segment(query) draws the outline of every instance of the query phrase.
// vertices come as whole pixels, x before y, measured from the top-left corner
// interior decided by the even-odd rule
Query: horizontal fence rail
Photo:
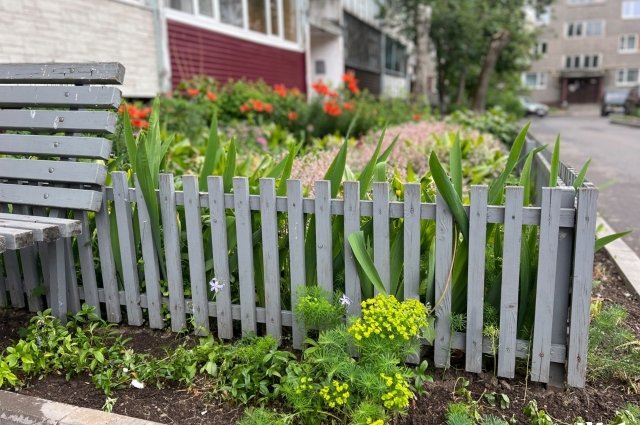
[[[487,205],[487,186],[472,186],[469,206],[464,207],[470,222],[464,333],[452,328],[453,304],[451,285],[451,268],[458,245],[453,216],[439,194],[435,203],[422,203],[420,184],[405,184],[403,201],[390,201],[389,183],[374,183],[371,199],[361,200],[359,182],[343,182],[342,199],[332,199],[330,181],[315,181],[315,198],[303,198],[303,186],[299,180],[287,180],[287,196],[277,196],[274,179],[260,179],[257,194],[250,194],[250,180],[242,177],[233,178],[233,193],[224,193],[223,177],[210,176],[202,193],[196,176],[183,176],[178,182],[182,190],[176,190],[174,175],[160,174],[157,197],[162,228],[161,241],[153,232],[152,212],[143,197],[137,178],[130,182],[125,172],[113,172],[113,187],[103,189],[104,206],[92,220],[83,219],[83,233],[74,249],[79,258],[80,270],[67,287],[71,310],[78,310],[81,300],[95,307],[112,323],[126,319],[130,325],[162,328],[167,324],[179,332],[191,320],[198,334],[213,330],[223,340],[257,332],[264,323],[264,332],[280,339],[285,328],[291,328],[293,346],[301,349],[305,331],[289,307],[297,303],[298,288],[307,284],[309,267],[305,253],[307,239],[314,237],[315,282],[328,292],[336,289],[337,272],[344,281],[344,292],[352,301],[349,314],[360,314],[361,274],[347,238],[352,233],[361,229],[363,217],[373,225],[372,259],[388,291],[392,274],[401,270],[403,279],[402,297],[423,299],[421,263],[426,253],[421,251],[421,225],[434,223],[434,282],[436,337],[433,346],[436,367],[448,367],[452,350],[464,350],[467,371],[480,372],[483,368],[483,354],[497,355],[497,376],[514,377],[517,358],[531,359],[531,379],[542,382],[552,381],[557,370],[568,370],[567,381],[574,386],[584,386],[597,191],[592,187],[570,188],[566,186],[541,189],[540,206],[523,207],[523,187],[507,187],[504,206]],[[539,253],[533,324],[530,340],[518,338],[519,288],[523,226],[539,227]],[[483,335],[488,231],[497,226],[502,230],[499,307],[499,335]],[[13,305],[14,297],[7,299],[7,290],[14,292],[21,283],[10,269],[18,260],[4,253],[4,273],[0,273],[0,306]],[[336,226],[340,227],[343,272],[335,270]],[[403,224],[401,245],[395,246],[389,231],[392,222]],[[391,250],[401,253],[402,269],[394,269]],[[231,272],[232,249],[238,266],[235,274]],[[211,287],[210,277],[216,276],[218,287]],[[41,307],[40,303],[28,303],[32,311]],[[22,260],[35,253],[19,252]],[[215,318],[215,328],[210,329],[210,318]],[[283,278],[290,286],[282,288]]]

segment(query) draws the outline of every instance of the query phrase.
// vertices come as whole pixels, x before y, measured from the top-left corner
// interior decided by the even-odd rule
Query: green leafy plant
[[[539,409],[536,400],[531,400],[524,406],[523,411],[524,415],[528,417],[531,421],[531,425],[554,425],[553,419],[547,413],[544,409]]]
[[[301,287],[297,305],[294,308],[294,313],[303,324],[307,330],[311,329],[322,330],[330,329],[339,325],[343,320],[346,303],[349,302],[344,295],[342,296],[338,293],[333,294],[323,290],[319,287],[315,286],[309,287]]]

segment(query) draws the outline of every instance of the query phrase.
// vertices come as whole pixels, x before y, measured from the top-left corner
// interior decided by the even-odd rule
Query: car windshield
[[[625,99],[627,95],[627,92],[623,91],[620,91],[616,92],[609,92],[605,94],[605,101],[608,102],[624,102]]]

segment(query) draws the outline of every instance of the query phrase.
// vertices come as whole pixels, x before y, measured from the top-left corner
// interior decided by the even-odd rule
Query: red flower
[[[346,110],[352,111],[355,107],[353,103],[349,102],[345,102],[343,105],[343,109]]]
[[[327,115],[335,117],[339,116],[342,112],[338,104],[333,101],[329,101],[324,103],[323,108],[324,111]]]
[[[349,71],[343,75],[342,79],[345,83],[348,89],[354,94],[359,94],[360,90],[358,86],[358,81],[355,77],[355,73],[353,71]]]
[[[195,97],[196,96],[200,93],[198,89],[194,88],[190,88],[186,90],[187,94],[191,97]]]
[[[241,113],[246,113],[250,110],[250,106],[246,103],[245,103],[239,107]]]
[[[274,86],[274,90],[278,96],[282,97],[286,97],[287,95],[287,90],[284,84],[277,84],[275,85]]]
[[[273,105],[269,103],[265,103],[263,106],[264,111],[267,113],[272,113],[273,111]]]
[[[320,81],[317,82],[313,84],[312,83],[312,87],[319,95],[324,96],[328,95],[330,91],[328,86]]]
[[[125,107],[126,107],[124,103],[120,104],[120,105],[118,109],[118,113],[123,113],[125,109]]]
[[[420,121],[422,117],[420,116],[422,115],[415,113],[417,114],[413,114],[412,117],[413,121]]]
[[[293,111],[290,111],[288,114],[288,119],[291,121],[296,121],[298,118],[299,117],[297,112]]]
[[[207,96],[210,101],[213,102],[217,101],[217,97],[216,93],[215,93],[211,91],[207,91]]]
[[[136,119],[132,119],[131,122],[132,126],[138,128],[147,128],[150,126],[149,125],[148,121],[142,119],[134,118]]]
[[[327,93],[329,97],[333,98],[337,98],[338,97],[338,93],[335,91],[330,91]]]
[[[258,112],[262,112],[264,109],[264,105],[261,100],[255,99],[250,99],[249,101],[250,105],[254,111]]]

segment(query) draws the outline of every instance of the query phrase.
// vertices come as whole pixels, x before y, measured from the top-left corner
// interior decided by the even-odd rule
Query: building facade
[[[534,100],[550,104],[564,105],[578,103],[598,102],[606,90],[622,90],[640,83],[640,47],[639,43],[640,31],[640,0],[557,0],[548,11],[535,19],[541,33],[536,47],[537,59],[533,62],[529,71],[523,74],[523,85],[530,90],[530,96]]]

